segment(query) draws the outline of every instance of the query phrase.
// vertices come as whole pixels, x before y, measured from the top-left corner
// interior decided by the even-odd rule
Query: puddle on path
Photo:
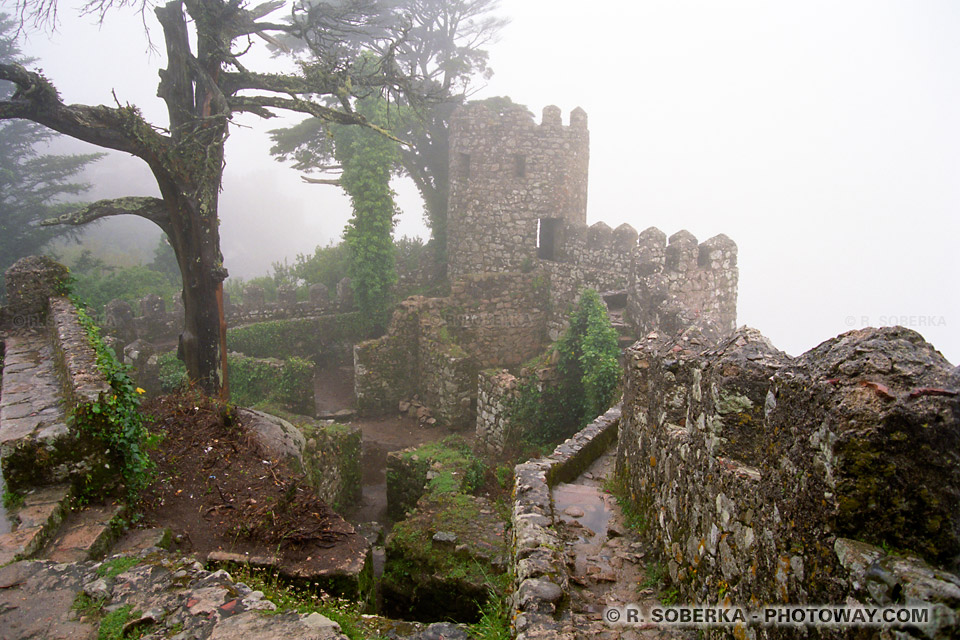
[[[586,542],[588,538],[595,537],[602,540],[607,536],[607,526],[612,515],[612,497],[604,493],[602,489],[598,487],[587,485],[560,483],[553,488],[553,495],[555,511],[562,520],[569,523],[578,522],[584,529],[579,541]]]

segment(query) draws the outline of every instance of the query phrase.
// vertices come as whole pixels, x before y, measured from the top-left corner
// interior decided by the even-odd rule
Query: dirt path
[[[626,525],[623,514],[612,495],[603,490],[604,479],[613,475],[616,452],[612,449],[599,458],[572,484],[557,484],[553,490],[555,508],[560,524],[559,528],[565,539],[565,551],[571,586],[570,598],[577,638],[600,640],[620,638],[627,640],[638,639],[691,640],[696,638],[696,632],[688,630],[647,628],[609,625],[602,619],[606,608],[633,604],[642,607],[661,606],[655,591],[655,566],[648,566],[646,548],[638,539],[637,534]]]

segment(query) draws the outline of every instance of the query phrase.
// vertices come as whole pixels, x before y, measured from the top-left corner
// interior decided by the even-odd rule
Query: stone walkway
[[[609,640],[621,638],[625,640],[691,640],[697,638],[696,631],[643,626],[612,625],[603,619],[606,608],[636,605],[645,608],[661,605],[652,586],[648,586],[648,561],[643,544],[626,524],[621,510],[612,496],[603,490],[604,479],[613,475],[616,450],[610,449],[596,460],[573,484],[560,483],[553,488],[555,512],[564,541],[564,553],[570,580],[570,607],[572,618],[569,627],[576,639]]]
[[[23,333],[5,337],[4,374],[0,399],[0,446],[3,450],[4,474],[10,484],[10,471],[17,471],[7,468],[9,448],[15,443],[22,447],[25,441],[47,444],[67,435],[68,431],[53,359],[53,350],[45,336],[35,333]]]
[[[133,566],[90,562],[64,564],[46,561],[22,561],[0,568],[0,636],[5,640],[47,639],[92,640],[97,637],[101,618],[121,610],[123,630],[136,628],[145,632],[144,639],[170,638],[176,640],[256,638],[262,640],[346,640],[336,623],[317,613],[264,615],[277,608],[263,594],[233,580],[226,571],[209,572],[192,559],[168,554],[155,550],[148,550],[135,557]],[[88,607],[76,607],[76,602],[88,602]]]

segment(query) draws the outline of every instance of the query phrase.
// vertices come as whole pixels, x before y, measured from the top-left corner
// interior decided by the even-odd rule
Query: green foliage
[[[613,495],[628,527],[639,533],[645,532],[649,526],[649,522],[646,511],[642,507],[632,496],[625,476],[615,475],[604,481],[604,490]]]
[[[582,408],[579,421],[584,425],[610,407],[614,401],[621,374],[617,333],[610,323],[606,308],[597,292],[591,289],[581,291],[581,297],[576,309],[570,318],[570,325],[557,344],[560,355],[559,367],[561,375],[579,379],[582,386]]]
[[[249,406],[263,402],[276,403],[296,412],[313,414],[314,409],[313,364],[300,358],[292,357],[282,361],[246,357],[235,354],[228,354],[228,364],[230,375],[230,392],[231,402],[238,405]]]
[[[12,512],[18,510],[23,504],[24,500],[24,496],[21,494],[11,490],[5,486],[3,491],[2,500],[3,508],[8,512]]]
[[[643,581],[638,584],[639,588],[644,589],[652,588],[653,589],[660,589],[665,585],[668,577],[667,569],[663,562],[649,562],[644,566],[645,576]]]
[[[659,597],[661,603],[665,606],[671,606],[676,605],[679,601],[679,589],[676,587],[671,587],[660,592]]]
[[[77,595],[71,607],[79,616],[88,617],[98,617],[100,614],[105,603],[102,599],[95,600],[82,591]]]
[[[174,283],[178,283],[182,280],[179,265],[177,261],[175,253],[168,239],[165,235],[161,235],[154,250],[153,260],[147,266],[148,269],[166,275],[169,280]]]
[[[490,15],[497,5],[497,0],[419,0],[415,2],[400,2],[397,6],[406,13],[402,21],[407,24],[403,46],[391,50],[391,55],[401,68],[415,70],[418,84],[426,88],[431,97],[425,104],[421,101],[411,109],[409,100],[391,105],[389,130],[410,144],[399,149],[398,160],[391,169],[394,173],[411,177],[423,199],[425,219],[432,232],[431,244],[436,262],[442,266],[446,264],[449,151],[449,124],[453,113],[472,91],[470,86],[478,77],[488,78],[493,71],[487,66],[488,54],[485,47],[508,21]],[[323,121],[313,118],[289,128],[270,132],[275,144],[270,153],[283,159],[292,161],[298,170],[312,171],[329,164],[334,155],[334,144]]]
[[[123,478],[128,500],[136,501],[140,491],[148,485],[152,477],[153,464],[145,450],[148,434],[139,412],[140,394],[144,391],[137,387],[129,376],[127,367],[120,362],[113,350],[106,346],[95,323],[74,297],[71,297],[77,309],[79,322],[96,354],[97,365],[109,384],[112,391],[100,395],[96,402],[79,404],[74,410],[72,419],[79,428],[101,442],[118,468]]]
[[[278,292],[280,284],[287,284],[284,282],[278,283],[276,277],[268,276],[260,276],[249,280],[245,280],[241,278],[230,278],[224,282],[224,290],[230,297],[232,303],[239,304],[244,302],[244,292],[248,286],[258,286],[264,290],[264,302],[276,302],[278,297]],[[279,279],[283,280],[283,276]]]
[[[356,303],[361,315],[361,322],[375,332],[385,329],[392,301],[391,291],[397,280],[392,232],[397,212],[393,191],[390,187],[391,170],[399,158],[398,144],[376,132],[365,128],[346,126],[331,126],[336,158],[344,168],[339,182],[351,199],[353,214],[344,233],[344,239],[350,255],[350,275]],[[377,95],[359,100],[356,110],[374,124],[387,127],[387,102]]]
[[[511,640],[509,602],[503,595],[496,590],[490,588],[488,598],[481,608],[481,617],[479,621],[469,626],[468,632],[475,640]]]
[[[177,356],[176,351],[171,351],[158,355],[159,380],[160,386],[162,393],[173,393],[183,388],[187,384],[188,380],[185,364]]]
[[[124,633],[124,627],[131,619],[140,615],[140,612],[134,611],[132,605],[125,605],[106,614],[101,620],[97,636],[98,640],[122,640],[128,638],[140,638],[145,633],[146,629],[139,626],[133,628],[128,633]]]
[[[83,299],[99,314],[110,301],[117,299],[125,300],[136,310],[139,306],[139,300],[147,295],[154,294],[160,296],[169,303],[179,291],[179,284],[172,280],[166,275],[142,266],[120,267],[102,271],[86,272],[73,271],[76,280],[75,289],[78,295]]]
[[[228,329],[227,336],[228,351],[236,351],[254,357],[313,357],[322,354],[328,345],[340,342],[352,343],[357,342],[365,337],[358,312],[310,318],[273,321],[258,323],[242,327]]]
[[[317,246],[312,255],[299,254],[290,270],[293,277],[307,285],[317,283],[324,284],[332,295],[335,294],[336,284],[350,273],[350,253],[345,243],[331,244],[324,246]]]
[[[569,317],[569,327],[553,347],[556,360],[556,380],[542,381],[533,375],[519,383],[517,396],[511,401],[508,411],[511,421],[521,426],[527,438],[535,445],[551,443],[570,436],[608,408],[615,401],[621,373],[619,362],[619,349],[616,332],[610,324],[606,309],[598,293],[591,289],[583,289],[577,306]],[[533,363],[532,369],[543,368],[544,362]]]
[[[494,472],[498,485],[502,489],[510,489],[513,484],[513,472],[514,474],[513,466],[509,465],[498,465]]]

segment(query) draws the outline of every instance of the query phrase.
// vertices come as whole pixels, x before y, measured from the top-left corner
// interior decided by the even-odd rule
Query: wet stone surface
[[[683,640],[696,638],[696,631],[675,629],[660,629],[650,625],[629,626],[608,624],[602,616],[607,607],[638,605],[642,608],[661,606],[653,585],[648,586],[647,547],[638,540],[638,535],[625,524],[623,515],[613,496],[603,490],[603,481],[613,473],[616,452],[612,449],[600,457],[573,483],[560,483],[552,489],[556,518],[563,545],[563,557],[569,577],[569,612],[561,618],[557,637],[584,639],[662,639]]]

